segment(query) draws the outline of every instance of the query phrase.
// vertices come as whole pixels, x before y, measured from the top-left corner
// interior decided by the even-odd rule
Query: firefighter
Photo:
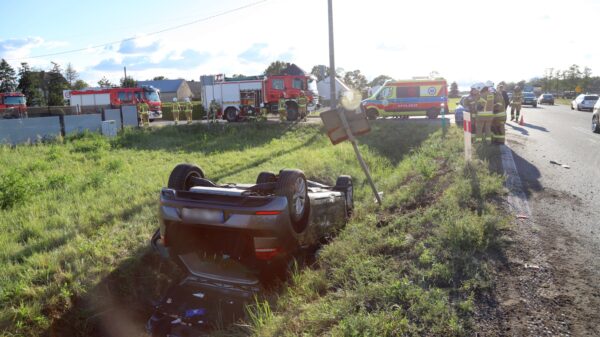
[[[187,119],[187,124],[191,124],[192,122],[192,115],[193,109],[192,104],[190,100],[191,99],[187,97],[185,98],[184,109]]]
[[[494,115],[491,128],[492,130],[492,143],[499,144],[504,144],[505,140],[506,107],[507,107],[501,90],[494,90],[493,86],[489,89],[494,95],[494,104],[493,111]]]
[[[138,104],[139,113],[143,128],[144,127],[148,127],[149,125],[149,108],[147,103],[143,101]]]
[[[485,143],[488,138],[492,140],[491,128],[494,117],[495,95],[490,89],[494,90],[493,89],[493,84],[489,81],[484,84],[480,92],[480,96],[481,110],[477,112],[476,125],[476,139],[484,143]]]
[[[471,115],[471,122],[473,129],[476,129],[476,121],[478,109],[480,102],[480,90],[484,84],[476,83],[471,86],[470,94],[465,98],[464,105],[466,109]],[[476,137],[472,137],[472,141],[476,141]]]
[[[287,119],[286,106],[286,101],[283,93],[282,92],[278,101],[278,107],[279,117],[280,121],[284,121]]]
[[[512,120],[518,121],[520,113],[521,107],[523,101],[523,97],[521,89],[518,85],[514,89],[513,95],[510,103],[511,107],[511,119],[509,120],[514,121]],[[515,109],[516,111],[516,119],[515,116]]]
[[[180,108],[181,108],[177,98],[175,97],[174,96],[173,101],[172,110],[173,118],[175,125],[177,125],[179,121]]]
[[[298,102],[300,118],[306,121],[307,115],[307,99],[305,95],[304,91],[300,91],[299,96],[297,100]]]
[[[216,118],[219,113],[221,108],[219,104],[213,99],[210,104],[209,106],[210,116],[209,116],[212,120],[212,122],[216,122]]]

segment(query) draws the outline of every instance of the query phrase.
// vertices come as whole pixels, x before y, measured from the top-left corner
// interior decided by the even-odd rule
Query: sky
[[[327,0],[280,0],[114,1],[20,0],[11,4],[13,15],[4,15],[0,23],[0,56],[18,70],[22,61],[38,69],[50,69],[54,61],[64,69],[69,62],[82,79],[93,87],[104,76],[116,84],[123,75],[123,67],[127,67],[127,74],[138,81],[160,76],[198,81],[201,75],[220,73],[254,75],[262,73],[272,61],[278,60],[295,63],[306,71],[319,64],[329,65],[329,50]],[[551,69],[563,70],[574,64],[590,67],[594,75],[600,75],[600,44],[596,42],[595,27],[600,17],[600,0],[540,1],[506,0],[502,1],[438,0],[419,1],[385,0],[333,0],[335,53],[335,67],[349,71],[358,69],[370,80],[382,73],[400,80],[438,72],[450,82],[456,81],[462,89],[480,81],[517,81],[542,76]]]

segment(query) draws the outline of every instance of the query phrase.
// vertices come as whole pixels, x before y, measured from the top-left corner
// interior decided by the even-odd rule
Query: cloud
[[[3,40],[0,41],[0,57],[9,59],[13,58],[20,58],[28,56],[32,48],[40,46],[44,43],[43,39],[39,37],[29,37],[25,38],[15,38]]]
[[[269,45],[265,43],[254,43],[250,48],[243,52],[237,56],[243,61],[250,62],[264,62],[268,60],[268,55],[264,51]]]
[[[119,61],[113,58],[103,60],[92,68],[93,70],[110,72],[115,71],[121,71],[124,66],[133,71],[139,71],[153,69],[162,69],[185,70],[194,68],[204,63],[210,58],[210,54],[204,52],[200,52],[189,49],[184,51],[179,55],[173,54],[161,61],[154,62],[147,56],[136,56],[126,57]]]
[[[155,52],[159,50],[160,46],[159,42],[157,41],[147,44],[137,39],[122,41],[118,50],[121,54],[134,54],[147,53],[151,53]]]

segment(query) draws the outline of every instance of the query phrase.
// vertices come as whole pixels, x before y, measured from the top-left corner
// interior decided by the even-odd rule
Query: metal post
[[[330,105],[332,110],[336,109],[337,105],[336,94],[336,78],[335,73],[334,50],[333,25],[332,0],[328,0],[329,28],[329,39],[330,61]],[[377,201],[380,206],[382,203],[381,197],[379,194],[370,174],[368,167],[359,151],[356,140],[350,128],[343,109],[338,109],[337,111],[341,120],[349,140],[352,144],[354,151],[371,187]]]
[[[335,109],[337,105],[336,94],[336,77],[334,55],[334,46],[333,23],[332,4],[332,0],[328,0],[328,7],[329,35],[330,69],[329,73],[330,81],[330,105],[331,109]]]

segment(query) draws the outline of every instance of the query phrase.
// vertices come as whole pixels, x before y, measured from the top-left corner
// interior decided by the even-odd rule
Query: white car
[[[595,105],[599,98],[599,95],[593,94],[581,94],[575,98],[576,99],[571,102],[571,109],[573,110],[575,109],[579,111],[584,110],[588,110],[593,111]]]
[[[592,120],[592,131],[596,133],[600,133],[600,100],[598,100],[594,107],[593,111]]]

